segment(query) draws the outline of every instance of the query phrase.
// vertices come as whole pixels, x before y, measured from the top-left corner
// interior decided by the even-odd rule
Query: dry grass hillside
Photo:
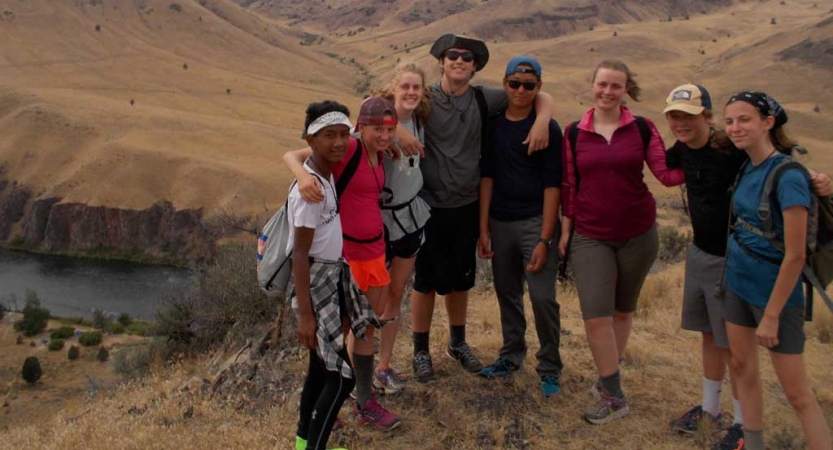
[[[442,356],[447,334],[446,316],[439,308],[434,320],[432,346],[439,380],[425,386],[411,381],[403,394],[382,400],[403,418],[402,426],[390,433],[376,432],[362,426],[352,417],[349,401],[340,414],[345,426],[330,440],[353,450],[538,449],[707,449],[720,435],[719,430],[703,428],[696,436],[682,436],[669,431],[668,422],[701,399],[701,382],[698,334],[679,330],[679,316],[684,266],[679,263],[662,267],[649,277],[642,292],[633,334],[621,370],[632,411],[627,417],[604,426],[589,425],[580,415],[591,399],[588,391],[595,373],[583,329],[575,291],[569,286],[561,286],[558,293],[562,317],[561,353],[566,367],[562,377],[563,393],[548,401],[539,397],[534,355],[537,348],[531,311],[527,302],[529,353],[522,370],[509,381],[490,382],[464,373],[455,362]],[[79,389],[84,373],[98,379],[109,379],[99,362],[75,363],[70,373],[56,374],[55,362],[48,368],[44,380],[32,389],[15,380],[0,390],[8,401],[0,417],[0,448],[82,450],[155,448],[160,449],[292,449],[299,391],[306,365],[306,352],[296,348],[284,365],[287,400],[254,415],[196,395],[197,390],[184,389],[208,374],[214,355],[182,360],[170,367],[159,367],[148,377],[109,389]],[[833,333],[833,315],[818,305],[815,322],[807,325],[806,361],[813,388],[829,421],[833,424],[833,361],[830,357]],[[805,448],[798,422],[787,402],[766,357],[762,356],[768,449],[789,450]],[[487,363],[496,357],[501,341],[497,302],[491,287],[486,283],[473,293],[468,326],[469,341]],[[0,332],[0,367],[20,363],[26,352],[37,353],[37,349],[13,345],[13,334]],[[411,332],[406,320],[395,349],[393,365],[410,378]],[[679,212],[663,209],[660,215],[662,225],[682,224]],[[724,386],[722,410],[731,413],[728,382]],[[63,393],[55,390],[60,384],[67,387]]]
[[[289,177],[277,158],[284,150],[298,147],[304,106],[311,101],[332,97],[356,106],[365,88],[381,86],[398,60],[415,59],[436,79],[437,71],[427,49],[437,35],[454,30],[487,38],[493,59],[475,81],[498,85],[503,65],[513,54],[528,53],[541,58],[545,68],[545,87],[556,99],[556,119],[566,125],[589,107],[589,74],[596,61],[610,57],[624,58],[640,76],[646,98],[633,109],[661,122],[660,112],[665,94],[677,84],[694,80],[710,87],[718,105],[738,88],[765,88],[784,102],[792,114],[793,131],[815,151],[814,166],[833,171],[833,160],[822,152],[833,144],[833,95],[829,86],[832,24],[830,5],[816,0],[726,2],[722,1],[522,1],[424,0],[420,2],[333,0],[318,3],[295,0],[78,0],[57,2],[44,0],[0,0],[0,113],[0,156],[6,177],[31,187],[37,196],[59,196],[68,201],[115,207],[144,208],[160,200],[170,200],[176,208],[204,208],[208,216],[222,208],[249,215],[280,203]],[[406,12],[414,8],[436,15],[429,20],[409,21]],[[358,13],[364,20],[347,20]]]

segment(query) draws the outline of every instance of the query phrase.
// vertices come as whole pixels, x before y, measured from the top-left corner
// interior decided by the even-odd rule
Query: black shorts
[[[417,292],[426,293],[435,292],[441,296],[453,292],[462,292],[470,290],[474,286],[476,267],[476,247],[479,234],[479,202],[474,203],[454,208],[432,208],[431,216],[425,227],[425,241],[416,258],[414,288]]]
[[[388,238],[388,231],[386,226],[385,231],[386,253],[386,261],[389,262],[394,258],[408,259],[416,256],[425,240],[424,228],[416,231],[412,233],[406,234],[398,240],[391,242]]]
[[[778,345],[768,349],[773,352],[784,354],[803,354],[806,337],[804,331],[805,314],[803,306],[785,306],[781,312],[778,325]],[[764,309],[753,305],[740,297],[732,291],[727,289],[724,308],[727,322],[740,326],[751,328],[757,328],[764,314]]]

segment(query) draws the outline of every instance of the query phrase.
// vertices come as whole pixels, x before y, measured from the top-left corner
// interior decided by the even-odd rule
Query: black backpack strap
[[[481,120],[481,148],[486,143],[489,138],[487,123],[489,118],[488,107],[483,89],[481,86],[471,86],[480,112]]]
[[[337,197],[340,199],[347,186],[354,175],[358,168],[363,150],[361,140],[357,139],[356,142],[356,148],[354,153],[348,162],[336,183],[336,189]]]
[[[635,116],[636,124],[639,130],[643,145],[643,149],[646,153],[649,147],[652,135],[652,131],[646,120],[643,116]]]
[[[470,86],[473,90],[478,107],[480,111],[481,117],[481,125],[485,126],[489,115],[488,112],[488,107],[483,89],[482,87],[478,86]]]
[[[570,149],[572,157],[573,168],[574,178],[575,180],[574,185],[574,189],[577,193],[579,187],[580,179],[577,162],[577,153],[576,149],[579,130],[578,127],[580,121],[575,121],[568,126],[567,135],[568,133],[568,141],[570,145]]]

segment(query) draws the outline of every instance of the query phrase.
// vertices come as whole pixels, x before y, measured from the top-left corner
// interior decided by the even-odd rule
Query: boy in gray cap
[[[474,285],[476,250],[478,235],[478,192],[480,179],[479,164],[485,119],[507,105],[505,90],[469,85],[474,74],[485,66],[489,58],[488,49],[482,41],[446,33],[438,39],[431,48],[431,54],[438,59],[442,80],[430,88],[432,96],[431,110],[425,125],[425,159],[420,161],[424,184],[420,196],[432,207],[432,215],[425,227],[425,243],[417,256],[415,267],[415,280],[411,303],[414,350],[413,368],[416,381],[425,382],[435,378],[429,348],[429,333],[436,295],[445,295],[450,327],[450,343],[446,350],[447,355],[459,362],[464,369],[472,373],[479,373],[483,366],[466,342],[465,326],[469,291]],[[552,116],[552,97],[540,92],[536,97],[535,106],[538,116],[524,144],[529,146],[529,152],[546,148],[549,137],[549,122]],[[413,154],[422,148],[409,133],[397,132],[400,146],[406,154]]]

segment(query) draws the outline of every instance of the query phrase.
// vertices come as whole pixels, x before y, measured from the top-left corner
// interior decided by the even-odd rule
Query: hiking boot
[[[722,415],[720,414],[716,417],[710,413],[703,410],[701,404],[692,408],[679,418],[671,421],[670,425],[672,430],[683,433],[690,434],[696,433],[700,425],[705,419],[711,426],[715,427],[719,425]]]
[[[389,431],[399,426],[401,422],[397,416],[391,413],[378,402],[374,393],[369,400],[365,403],[364,407],[360,409],[357,402],[354,406],[354,412],[363,425],[373,425],[375,429],[383,431]]]
[[[429,353],[425,351],[420,351],[413,357],[412,364],[415,380],[420,383],[425,383],[435,379],[435,375],[431,357]]]
[[[740,424],[734,424],[726,430],[727,432],[723,439],[716,444],[713,448],[713,450],[740,450],[744,449],[744,437],[743,426]]]
[[[396,372],[392,368],[388,368],[382,371],[377,371],[373,380],[373,386],[376,391],[377,392],[383,395],[392,395],[401,392],[404,387],[404,381],[400,379]]]
[[[629,412],[629,407],[626,399],[616,397],[608,393],[605,389],[600,386],[596,386],[600,395],[600,399],[594,404],[586,408],[585,413],[585,417],[590,423],[597,424],[603,424],[622,417]]]
[[[518,365],[500,356],[494,363],[481,369],[478,375],[485,378],[505,378],[510,376],[511,374],[519,369]]]
[[[463,342],[458,347],[447,347],[446,352],[447,356],[459,362],[462,368],[468,372],[473,373],[478,373],[483,369],[483,365],[475,355],[471,347],[467,343]]]
[[[560,382],[557,376],[550,375],[545,375],[540,377],[540,383],[541,393],[544,398],[550,398],[561,392]]]

